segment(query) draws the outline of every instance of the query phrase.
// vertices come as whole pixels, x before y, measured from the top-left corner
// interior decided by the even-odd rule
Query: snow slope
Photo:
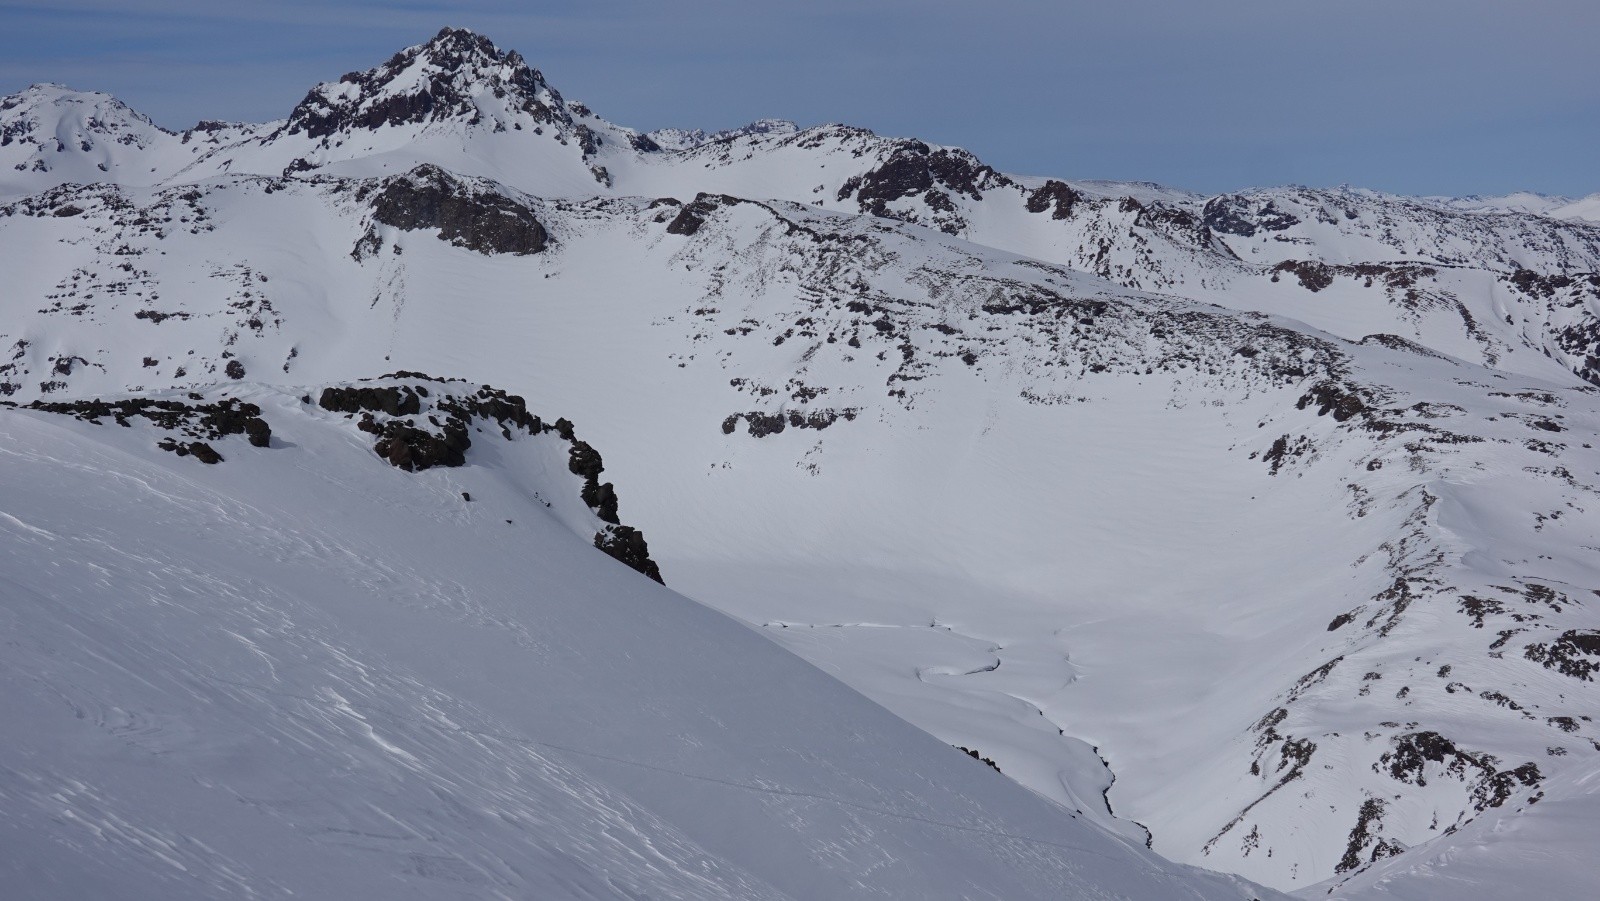
[[[1404,884],[1444,894],[1465,858],[1497,860],[1481,898],[1544,877],[1552,887],[1593,882],[1594,863],[1577,857],[1552,874],[1538,839],[1581,809],[1595,752],[1596,522],[1588,510],[1599,484],[1600,230],[1579,222],[1345,189],[1274,188],[1209,198],[1157,187],[1005,176],[963,151],[836,126],[656,140],[602,122],[485,40],[449,30],[377,68],[316,88],[287,121],[205,154],[168,182],[60,186],[0,205],[0,390],[17,402],[244,381],[297,387],[410,368],[505,386],[580,416],[672,587],[743,620],[948,744],[968,747],[1069,812],[1170,857],[1289,889],[1354,897]]]
[[[532,392],[584,413],[602,444],[672,584],[755,625],[949,743],[974,748],[1038,792],[1140,842],[1148,825],[1160,852],[1290,886],[1309,884],[1533,795],[1563,761],[1546,759],[1555,739],[1585,754],[1587,725],[1569,739],[1550,719],[1582,716],[1587,687],[1499,649],[1524,629],[1553,634],[1587,622],[1575,586],[1593,582],[1584,507],[1600,459],[1560,435],[1596,430],[1592,391],[1557,382],[1520,381],[1392,339],[1346,342],[1282,321],[1152,296],[930,233],[798,208],[729,200],[548,202],[427,170],[377,182],[227,180],[186,201],[192,189],[74,193],[79,214],[55,216],[42,196],[4,220],[33,277],[16,289],[69,295],[43,313],[12,306],[15,398],[100,393],[154,381],[201,385],[240,375],[295,384],[388,367],[454,372]],[[1442,734],[1474,762],[1409,763],[1421,734]],[[1398,792],[1412,799],[1357,830],[1368,800]],[[437,228],[390,225],[428,208],[451,211]],[[1503,544],[1520,534],[1549,546],[1519,557]],[[1403,683],[1373,697],[1371,673]],[[459,219],[489,224],[447,233]]]
[[[1600,193],[1577,199],[1526,192],[1494,197],[1435,198],[1440,202],[1453,208],[1486,213],[1512,212],[1537,214],[1557,219],[1577,219],[1591,221],[1600,221]]]
[[[1491,815],[1465,828],[1457,841],[1418,848],[1415,852],[1387,860],[1352,879],[1306,889],[1297,894],[1306,898],[1325,898],[1330,891],[1339,897],[1444,901],[1466,897],[1484,897],[1497,890],[1505,896],[1533,898],[1583,898],[1593,893],[1593,882],[1589,874],[1572,866],[1572,861],[1589,856],[1599,840],[1595,773],[1591,770],[1564,781],[1550,793],[1556,799],[1542,802],[1535,808]],[[1513,873],[1516,885],[1507,886]]]
[[[914,729],[741,626],[652,583],[578,541],[600,522],[580,501],[561,436],[475,416],[467,466],[409,473],[385,464],[349,418],[281,389],[245,387],[225,393],[258,405],[273,434],[264,448],[235,435],[210,442],[224,459],[213,466],[157,448],[176,431],[129,414],[127,427],[36,410],[3,410],[4,509],[0,516],[6,652],[0,659],[0,712],[13,727],[0,747],[0,892],[9,898],[420,897],[672,898],[887,897],[1259,898],[1245,884],[1175,866],[1090,826]],[[421,416],[471,386],[406,379],[431,394]],[[178,393],[155,397],[202,409],[223,397],[214,391],[195,402]]]
[[[29,194],[62,184],[110,182],[135,185],[153,185],[172,177],[179,169],[213,147],[242,139],[253,131],[255,126],[205,122],[180,135],[171,134],[109,95],[96,92],[82,92],[54,84],[38,84],[0,101],[0,196]]]

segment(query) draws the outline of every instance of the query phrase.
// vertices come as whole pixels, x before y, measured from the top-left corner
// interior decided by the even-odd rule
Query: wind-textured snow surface
[[[226,395],[256,404],[273,431],[265,448],[234,435],[210,443],[223,459],[211,465],[157,447],[172,432],[133,415],[126,426],[41,409],[0,411],[5,654],[0,660],[0,714],[8,725],[0,756],[0,893],[9,898],[387,898],[1256,897],[1244,883],[1177,867],[1087,824],[897,719],[749,630],[642,577],[589,547],[584,534],[599,523],[582,504],[561,437],[474,418],[467,466],[407,472],[379,460],[350,418],[306,402],[298,392],[254,387]],[[223,398],[212,392],[197,403],[175,393],[153,399],[202,406]],[[434,397],[459,387],[418,381]]]
[[[945,743],[973,750],[1102,839],[1317,897],[1501,897],[1537,884],[1547,897],[1581,897],[1600,871],[1575,849],[1593,829],[1600,660],[1596,502],[1600,463],[1600,230],[1551,198],[1405,198],[1356,189],[1267,188],[1209,198],[1160,186],[1005,175],[964,151],[837,125],[637,134],[567,100],[522,60],[467,32],[448,31],[375,67],[314,88],[283,122],[176,135],[161,178],[137,179],[73,163],[76,145],[29,144],[0,203],[0,391],[17,404],[227,387],[286,402],[312,386],[413,369],[504,387],[577,420],[669,586],[746,623]],[[4,100],[0,129],[60,132],[88,101],[63,95],[51,104]],[[389,419],[341,433],[369,444],[350,453],[399,487],[439,475],[390,472],[370,447]],[[585,548],[607,520],[593,491],[563,520]],[[945,883],[938,869],[925,884],[890,875],[870,887],[909,897]],[[464,470],[521,480],[522,462],[485,463],[475,442]],[[505,577],[487,562],[458,577],[464,593]],[[321,471],[319,445],[305,443],[303,470]],[[799,896],[833,896],[837,888],[807,883]],[[590,548],[584,555],[643,582]]]

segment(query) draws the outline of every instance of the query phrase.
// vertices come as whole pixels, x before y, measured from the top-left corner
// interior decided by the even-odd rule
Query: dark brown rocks
[[[1057,220],[1070,218],[1074,205],[1082,199],[1080,195],[1063,182],[1056,180],[1049,180],[1042,186],[1031,193],[1026,200],[1026,210],[1031,213],[1041,213],[1052,209],[1051,218]]]
[[[543,251],[549,245],[549,234],[528,206],[496,191],[473,187],[435,166],[422,164],[404,176],[388,181],[373,202],[374,221],[404,230],[435,229],[441,239],[486,255],[501,254],[527,255]]]
[[[172,452],[181,457],[192,456],[201,462],[207,464],[214,464],[222,462],[223,458],[216,450],[206,443],[198,441],[184,443],[176,441],[169,437],[158,442],[157,447],[162,450]]]
[[[647,543],[642,533],[627,525],[613,525],[595,534],[594,543],[595,547],[653,580],[664,584],[658,566],[650,557]]]
[[[1298,401],[1296,405],[1298,409],[1305,409],[1309,406],[1316,405],[1318,416],[1331,413],[1336,421],[1343,422],[1367,411],[1368,406],[1359,393],[1352,387],[1325,380],[1314,385]]]
[[[329,91],[324,87],[315,88],[292,110],[284,132],[326,140],[337,134],[460,118],[473,122],[480,113],[474,97],[481,90],[512,101],[507,105],[529,116],[534,123],[571,127],[572,118],[559,94],[518,53],[501,51],[487,38],[465,30],[445,28],[423,46],[405,49],[371,71],[342,75],[340,85],[354,85],[354,90]],[[414,81],[402,80],[410,70],[425,69],[425,76]]]
[[[452,423],[439,434],[412,427],[398,420],[386,423],[375,446],[376,453],[396,467],[409,472],[415,472],[438,466],[457,467],[465,464],[465,452],[471,445],[465,428]]]
[[[268,448],[272,429],[262,417],[259,406],[231,398],[208,404],[149,398],[135,398],[113,401],[94,399],[60,402],[35,401],[27,408],[70,416],[96,424],[108,418],[123,426],[130,426],[133,418],[143,418],[157,427],[195,439],[216,440],[233,434],[244,434],[252,446]]]
[[[1529,645],[1524,650],[1525,657],[1549,669],[1577,679],[1592,681],[1595,673],[1600,671],[1600,631],[1590,630],[1567,630],[1554,641]]]
[[[416,415],[420,410],[420,399],[414,390],[408,387],[370,387],[349,386],[324,388],[318,402],[323,409],[351,414],[363,411],[383,412],[391,416]]]

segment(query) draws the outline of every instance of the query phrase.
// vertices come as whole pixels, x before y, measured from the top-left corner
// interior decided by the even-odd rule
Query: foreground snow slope
[[[0,582],[4,587],[0,714],[9,727],[0,748],[0,893],[8,898],[721,897],[1260,898],[1245,884],[1165,863],[1137,845],[1111,837],[902,722],[745,628],[650,582],[573,537],[594,523],[566,466],[567,442],[478,418],[466,466],[407,473],[386,464],[347,417],[302,402],[300,392],[245,388],[273,429],[268,448],[232,436],[209,443],[224,459],[213,466],[156,447],[173,432],[132,416],[126,429],[41,411],[0,410]]]

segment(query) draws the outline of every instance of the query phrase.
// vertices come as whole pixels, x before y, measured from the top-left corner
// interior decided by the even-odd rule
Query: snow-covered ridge
[[[706,144],[748,136],[761,135],[786,135],[795,133],[800,130],[796,123],[784,119],[764,118],[735,128],[709,132],[699,129],[688,130],[673,128],[664,128],[648,132],[645,136],[664,150],[682,151]]]
[[[1529,192],[1517,192],[1503,196],[1431,197],[1427,199],[1453,209],[1494,214],[1506,212],[1535,214],[1557,219],[1600,222],[1600,193],[1577,199]]]
[[[107,94],[77,92],[55,84],[38,84],[0,100],[0,190],[13,196],[65,181],[90,182],[117,179],[149,184],[171,175],[171,168],[163,157],[179,140]]]

